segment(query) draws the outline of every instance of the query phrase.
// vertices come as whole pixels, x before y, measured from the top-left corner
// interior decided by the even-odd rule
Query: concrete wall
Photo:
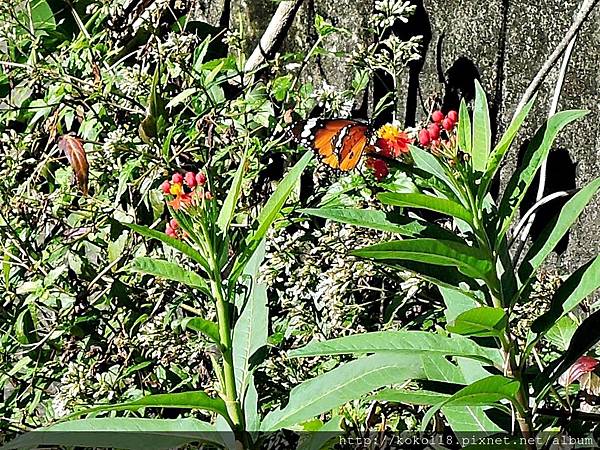
[[[399,118],[408,117],[408,122],[412,122],[409,105],[416,101],[416,84],[424,97],[434,94],[442,96],[449,107],[453,105],[461,94],[472,95],[472,77],[479,77],[488,95],[493,114],[493,120],[500,133],[504,130],[523,92],[546,58],[564,35],[580,2],[555,0],[530,1],[514,0],[490,0],[486,2],[471,0],[419,0],[417,15],[409,23],[398,28],[398,32],[405,35],[420,34],[425,36],[424,59],[408,70],[397,109]],[[549,182],[546,192],[583,185],[600,174],[598,111],[600,98],[600,13],[595,10],[580,34],[569,68],[558,110],[583,108],[592,111],[586,118],[561,133],[549,164]],[[288,49],[308,49],[315,38],[312,24],[316,13],[328,18],[336,25],[349,29],[354,35],[332,43],[338,50],[348,50],[365,38],[362,30],[372,9],[372,0],[305,0],[296,18],[284,45]],[[600,198],[589,206],[570,235],[568,244],[560,256],[553,255],[552,267],[566,274],[600,251]],[[250,27],[250,40],[254,42],[266,26],[277,4],[271,0],[239,1],[233,0],[231,4],[231,20],[241,17]],[[539,92],[537,104],[527,123],[528,132],[521,135],[520,145],[526,136],[531,136],[546,116],[558,71],[555,67]],[[339,86],[349,82],[349,74],[326,60],[311,75],[324,78],[331,84]],[[199,0],[205,4],[206,17],[214,21],[225,0]],[[515,146],[503,173],[504,182],[515,166],[519,151]],[[439,56],[448,87],[439,82],[437,63],[439,38],[443,34]],[[547,222],[549,211],[541,215],[537,228]],[[417,108],[417,120],[423,117],[422,108]]]

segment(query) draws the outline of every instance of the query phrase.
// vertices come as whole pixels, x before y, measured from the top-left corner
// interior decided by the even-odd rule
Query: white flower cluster
[[[379,0],[375,2],[375,9],[376,13],[372,15],[370,21],[372,26],[383,28],[387,28],[393,26],[396,21],[398,20],[404,23],[408,22],[408,18],[413,14],[416,9],[416,5],[411,5],[410,1],[400,0]]]
[[[313,92],[312,97],[317,101],[318,105],[324,108],[324,110],[331,112],[332,116],[345,118],[350,116],[353,106],[355,101],[353,97],[349,97],[345,91],[327,83],[324,79],[322,85]]]

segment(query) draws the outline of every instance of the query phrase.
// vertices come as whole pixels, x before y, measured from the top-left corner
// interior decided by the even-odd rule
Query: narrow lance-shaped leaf
[[[302,209],[300,212],[314,216],[338,222],[397,234],[410,237],[427,237],[447,239],[451,239],[455,236],[447,230],[434,224],[429,223],[418,219],[401,216],[390,218],[381,210],[351,208],[335,208],[308,209]]]
[[[232,181],[231,186],[219,213],[217,224],[222,233],[226,234],[235,212],[236,205],[240,195],[243,182],[246,163],[246,155],[244,155],[241,160]]]
[[[474,104],[473,118],[472,161],[473,169],[478,172],[483,172],[486,168],[488,157],[491,147],[491,135],[490,120],[486,94],[478,80],[475,80],[476,94]]]
[[[454,266],[462,273],[471,277],[487,280],[493,265],[489,258],[482,250],[452,241],[423,238],[389,242],[370,246],[350,252],[355,256],[380,260],[406,260],[442,266]]]
[[[545,332],[562,317],[579,305],[584,299],[600,287],[600,255],[589,261],[577,270],[566,280],[562,284],[552,297],[549,310],[533,322],[531,329],[534,333],[541,334]]]
[[[406,194],[402,193],[380,193],[377,197],[382,203],[395,206],[412,207],[434,211],[454,217],[462,220],[470,224],[474,223],[471,213],[461,205],[451,200],[440,198],[430,195],[415,193]]]
[[[481,182],[478,192],[479,201],[481,205],[488,191],[490,184],[494,177],[505,155],[512,144],[517,134],[535,101],[536,97],[535,95],[513,119],[497,145],[491,153],[487,163],[486,170]]]
[[[447,330],[452,333],[456,333],[465,336],[475,336],[479,337],[500,336],[504,331],[508,321],[508,317],[503,309],[484,306],[468,310],[459,315],[453,322],[447,326]]]
[[[136,257],[128,267],[129,271],[147,274],[157,277],[182,283],[191,287],[197,288],[210,295],[210,290],[206,281],[196,273],[185,269],[179,264],[168,261],[146,257]]]
[[[262,431],[272,431],[290,427],[338,407],[349,401],[356,399],[374,390],[386,385],[404,382],[409,379],[421,378],[422,374],[419,358],[411,355],[377,354],[347,363],[319,376],[304,382],[292,389],[287,404],[284,408],[271,411],[264,419],[261,426]]]
[[[535,175],[543,162],[547,157],[550,151],[552,145],[557,135],[566,125],[575,120],[584,116],[588,112],[579,110],[560,112],[551,117],[544,126],[540,128],[530,143],[524,156],[522,164],[512,176],[504,192],[499,208],[499,215],[500,221],[496,241],[499,242],[503,238],[514,218],[518,210],[520,204]]]
[[[268,314],[266,286],[258,281],[260,266],[264,258],[265,250],[265,240],[261,244],[246,267],[245,288],[240,296],[246,298],[236,299],[236,304],[241,310],[239,317],[236,322],[233,334],[233,357],[237,390],[240,396],[243,397],[252,372],[252,358],[260,348],[266,346],[268,334]]]
[[[597,178],[584,187],[578,192],[564,205],[556,218],[543,230],[541,234],[528,251],[519,270],[519,277],[522,283],[526,284],[546,258],[568,231],[597,192],[600,187],[600,178]]]
[[[27,433],[2,446],[2,450],[8,450],[54,446],[66,447],[113,448],[137,450],[179,448],[186,444],[205,441],[214,443],[218,445],[224,445],[220,435],[211,424],[191,418],[174,419],[121,418],[92,418],[64,422]]]
[[[59,138],[58,145],[59,149],[64,152],[73,170],[79,187],[84,195],[88,195],[88,186],[89,166],[86,153],[81,140],[75,136],[71,135],[64,135]]]
[[[475,304],[482,303],[476,297],[474,292],[480,289],[480,285],[477,280],[462,273],[455,267],[446,266],[442,271],[439,265],[429,264],[421,262],[406,260],[395,260],[383,261],[382,263],[394,269],[399,269],[411,272],[426,281],[436,285],[436,286],[450,289],[463,291],[468,288],[471,292],[467,291],[465,294],[474,300]]]
[[[520,383],[516,380],[499,375],[492,375],[492,376],[479,380],[465,387],[447,399],[429,409],[423,419],[421,427],[422,431],[425,431],[428,424],[435,413],[441,408],[445,406],[486,406],[504,400],[509,400],[516,403],[515,397],[520,387]]]
[[[388,352],[412,354],[416,355],[421,354],[448,356],[461,356],[501,364],[501,359],[496,349],[491,349],[480,346],[470,339],[460,336],[449,337],[421,331],[379,331],[352,335],[319,342],[312,342],[299,349],[293,350],[289,353],[289,357],[306,357],[323,355],[356,354]]]
[[[459,120],[457,133],[458,137],[458,143],[459,147],[464,153],[471,154],[472,152],[472,135],[471,122],[468,109],[465,101],[463,97],[461,100],[459,112]]]
[[[411,155],[417,168],[424,170],[437,178],[445,184],[459,200],[464,202],[463,196],[455,186],[436,157],[430,153],[423,150],[413,145],[409,145]]]
[[[421,405],[428,406],[438,404],[451,396],[449,394],[445,394],[423,390],[411,391],[404,389],[396,389],[386,388],[373,395],[368,397],[367,400],[372,401],[384,401],[392,403],[400,403],[412,405]]]
[[[296,185],[306,167],[310,162],[313,156],[313,151],[307,151],[282,180],[261,211],[257,219],[257,228],[249,237],[246,242],[246,247],[236,263],[231,279],[234,280],[240,275],[245,265],[256,249],[281,210],[287,199]]]
[[[200,264],[205,271],[210,272],[210,266],[204,257],[196,250],[184,242],[166,235],[166,234],[148,227],[130,223],[120,222],[121,225],[131,229],[142,236],[158,240],[168,245],[189,257],[194,261]]]
[[[231,423],[226,408],[225,402],[220,398],[212,398],[202,391],[190,391],[179,393],[149,395],[134,401],[109,405],[100,405],[76,412],[66,417],[68,419],[97,412],[106,411],[135,411],[145,407],[166,408],[191,409],[197,409],[215,412],[225,418]]]
[[[219,345],[220,343],[220,337],[218,327],[216,323],[206,319],[198,317],[190,317],[182,320],[181,323],[181,327],[184,329],[190,329],[203,334],[208,337],[214,342]]]
[[[498,433],[505,432],[485,414],[485,407],[479,406],[448,406],[440,408],[452,430],[462,431],[468,431],[467,436],[476,432],[478,437],[492,435]],[[501,449],[504,450],[509,450],[517,448],[520,450],[526,450],[525,446],[515,447],[503,443]],[[478,450],[482,450],[481,446],[477,445],[472,447]],[[465,449],[468,447],[462,447]]]

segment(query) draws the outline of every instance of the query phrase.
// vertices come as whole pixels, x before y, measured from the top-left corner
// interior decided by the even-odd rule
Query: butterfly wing
[[[301,145],[311,148],[322,157],[323,162],[333,168],[344,170],[350,170],[355,167],[368,140],[365,135],[368,129],[367,125],[351,119],[309,119],[309,120],[297,123],[292,130],[295,141]],[[344,168],[340,165],[343,161]],[[365,138],[364,143],[361,134]],[[346,158],[345,163],[342,158]]]
[[[369,141],[368,130],[368,126],[360,123],[347,128],[344,130],[345,134],[344,136],[340,135],[340,143],[337,147],[339,148],[339,168],[343,171],[349,171],[355,168],[368,145]]]

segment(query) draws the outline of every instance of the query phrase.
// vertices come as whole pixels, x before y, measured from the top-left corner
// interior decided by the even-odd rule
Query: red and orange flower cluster
[[[385,124],[377,131],[377,140],[375,144],[378,154],[386,158],[397,158],[404,154],[409,153],[409,144],[413,143],[414,139],[411,139],[406,131],[402,130],[395,124]],[[389,169],[385,160],[376,158],[368,158],[366,162],[367,166],[372,169],[376,179],[380,181],[389,174]]]
[[[176,210],[190,206],[200,206],[204,200],[209,201],[213,198],[212,193],[206,189],[207,178],[205,174],[201,172],[196,173],[192,172],[186,172],[184,176],[179,173],[173,173],[170,181],[166,180],[161,185],[161,190],[169,199],[168,204]],[[180,228],[176,219],[171,219],[166,227],[165,233],[170,236],[176,238],[180,236]]]
[[[179,172],[172,175],[171,181],[167,180],[161,184],[161,189],[164,194],[175,196],[167,203],[176,210],[184,206],[198,202],[204,199],[209,200],[212,198],[212,194],[204,189],[207,179],[206,175],[203,173],[186,172],[184,177]],[[186,192],[184,184],[190,189],[190,192]]]

